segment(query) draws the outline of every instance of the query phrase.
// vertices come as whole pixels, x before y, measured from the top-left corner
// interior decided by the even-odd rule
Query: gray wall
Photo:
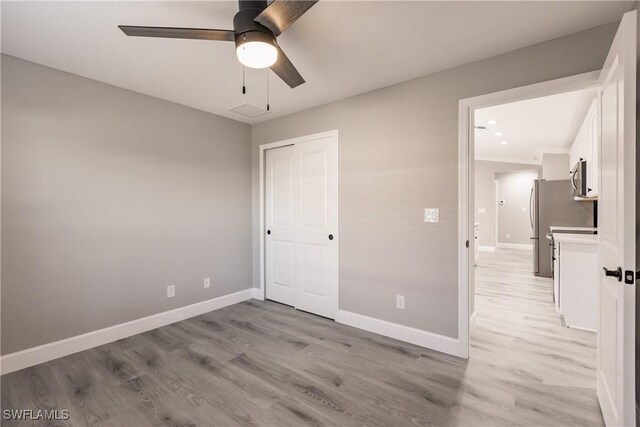
[[[569,179],[569,170],[570,172],[569,158],[569,154],[556,154],[544,153],[542,156],[542,178],[546,180],[562,180]]]
[[[2,55],[2,217],[2,355],[252,287],[251,285],[251,178],[250,129],[248,125],[13,58]],[[176,297],[166,299],[166,285],[176,284]],[[203,277],[211,276],[211,288],[203,289]]]
[[[522,171],[536,169],[539,174],[540,167],[536,165],[500,162],[480,160],[476,160],[474,164],[475,209],[475,222],[480,223],[480,237],[479,241],[481,246],[495,246],[496,238],[496,232],[495,228],[496,218],[496,208],[495,187],[496,173],[514,171]],[[486,213],[479,213],[480,209],[484,209]]]
[[[500,173],[496,174],[496,179],[498,183],[498,199],[505,201],[504,205],[498,206],[498,242],[510,244],[531,244],[532,229],[530,219],[530,195],[534,180],[538,178],[538,171],[527,171]]]
[[[457,218],[458,136],[458,103],[460,99],[600,69],[603,63],[617,27],[615,23],[543,43],[485,60],[462,66],[255,125],[252,129],[253,151],[253,284],[259,287],[259,199],[258,146],[262,144],[333,129],[339,129],[339,139],[340,309],[453,337],[457,337],[457,270],[458,228]],[[431,225],[422,221],[424,207],[440,208],[440,223]],[[406,296],[406,310],[395,309],[395,296],[398,292]]]

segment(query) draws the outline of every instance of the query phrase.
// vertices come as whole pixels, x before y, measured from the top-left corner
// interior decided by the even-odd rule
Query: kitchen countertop
[[[582,231],[586,232],[593,231],[597,231],[597,228],[589,227],[580,227],[560,226],[549,226],[550,230],[552,233],[556,230],[578,231]]]
[[[553,237],[556,242],[563,243],[570,243],[593,244],[597,244],[599,241],[599,236],[591,234],[582,234],[560,233],[554,233]]]

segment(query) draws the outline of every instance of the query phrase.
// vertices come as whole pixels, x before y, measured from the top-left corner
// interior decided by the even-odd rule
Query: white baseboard
[[[340,323],[382,335],[441,352],[460,357],[465,357],[461,350],[461,344],[458,339],[445,336],[390,322],[373,318],[355,313],[342,310],[339,310],[336,321]]]
[[[566,314],[564,316],[564,326],[568,328],[584,331],[596,333],[597,331],[596,329],[584,327],[579,326],[571,325],[572,322]]]
[[[496,247],[494,246],[479,246],[479,251],[488,252],[494,252],[496,251]]]
[[[253,299],[260,300],[264,300],[264,295],[261,289],[257,288],[252,288],[253,294]]]
[[[505,243],[496,243],[496,248],[510,249],[534,250],[533,249],[533,245],[531,244],[525,244]]]
[[[245,290],[211,299],[113,326],[16,352],[5,355],[0,357],[0,371],[2,375],[68,355],[161,327],[253,298],[255,289],[251,288]]]
[[[597,331],[596,329],[580,327],[576,326],[566,325],[567,328],[579,330],[588,332],[597,333]]]

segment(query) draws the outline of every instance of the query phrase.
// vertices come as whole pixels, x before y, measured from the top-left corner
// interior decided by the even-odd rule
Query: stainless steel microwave
[[[574,166],[571,172],[571,179],[572,193],[574,197],[588,197],[587,178],[587,162],[581,159]]]

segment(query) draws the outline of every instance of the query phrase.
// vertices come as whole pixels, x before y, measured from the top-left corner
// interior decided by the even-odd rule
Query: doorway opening
[[[584,411],[591,419],[600,417],[596,397],[596,332],[598,320],[597,293],[599,273],[597,269],[597,172],[598,156],[597,87],[585,88],[480,108],[473,112],[474,138],[474,185],[473,189],[474,247],[473,290],[470,301],[473,324],[471,330],[471,347],[479,357],[499,351],[507,356],[505,362],[529,376],[531,381],[549,382],[551,377],[569,387],[577,387],[593,397],[593,404]],[[575,165],[582,167],[583,178]]]
[[[595,239],[597,186],[585,177],[584,182],[592,191],[578,203],[574,189],[579,177],[571,169],[581,156],[591,166],[598,163],[592,154],[599,151],[592,148],[593,139],[582,141],[596,132],[589,121],[593,106],[597,104],[599,73],[589,73],[461,102],[461,112],[466,111],[468,119],[464,129],[468,136],[468,175],[464,178],[468,188],[466,225],[471,242],[463,273],[468,274],[469,357],[503,366],[507,377],[528,387],[541,389],[550,394],[558,393],[565,387],[580,391],[581,401],[555,410],[575,414],[585,423],[603,422],[596,389],[597,307],[578,304],[578,315],[590,308],[588,320],[555,309],[558,296],[552,276],[554,261],[550,226],[585,231],[584,239],[593,239],[587,258],[578,249],[565,253],[563,268],[583,261],[593,267],[589,274],[593,304],[597,298],[598,277]],[[566,285],[564,291],[577,291]]]
[[[461,244],[459,249],[459,340],[467,345],[466,350],[485,354],[494,363],[503,363],[510,374],[521,376],[516,381],[528,383],[529,388],[543,383],[546,393],[558,396],[550,404],[558,411],[571,411],[572,402],[564,398],[562,408],[555,403],[566,393],[568,381],[585,381],[583,389],[577,384],[569,385],[572,397],[588,395],[591,403],[583,402],[573,408],[583,415],[587,407],[595,414],[584,424],[599,420],[608,425],[636,425],[635,367],[636,309],[636,281],[638,277],[636,182],[636,98],[637,12],[632,10],[623,16],[602,69],[598,71],[463,100],[459,104],[459,224]],[[596,87],[595,120],[589,121],[588,112],[568,154],[575,163],[570,170],[569,189],[575,200],[590,204],[598,197],[596,250],[584,250],[594,235],[556,232],[542,218],[556,208],[556,203],[543,201],[559,189],[540,188],[535,196],[542,207],[534,208],[538,215],[537,227],[543,224],[550,229],[534,229],[534,237],[551,232],[554,256],[549,259],[554,270],[552,283],[539,274],[544,272],[540,263],[537,277],[528,270],[528,280],[543,280],[531,294],[540,297],[539,291],[547,294],[547,304],[534,312],[519,312],[512,299],[517,290],[508,285],[515,277],[503,277],[523,271],[514,265],[496,272],[490,283],[502,282],[501,293],[488,289],[485,302],[503,301],[502,308],[511,309],[511,316],[488,316],[482,326],[478,314],[472,342],[469,335],[474,295],[475,264],[473,255],[474,239],[469,237],[475,223],[475,112],[485,108]],[[582,301],[581,282],[596,279],[597,334],[595,341],[596,363],[576,363],[581,354],[569,348],[576,341],[561,335],[556,341],[548,338],[561,333],[586,334],[583,315],[591,310]],[[551,360],[575,363],[558,370],[549,365]],[[565,315],[566,325],[558,325],[553,317],[559,311]],[[483,326],[488,328],[488,336],[481,336]],[[595,181],[589,174],[590,169],[598,175]],[[575,372],[574,367],[587,368],[584,372]],[[588,160],[589,149],[596,158]],[[560,297],[550,304],[548,297]],[[590,285],[585,287],[585,294],[589,294]],[[525,323],[536,326],[522,328]],[[502,136],[499,129],[493,136]],[[521,330],[525,336],[515,336]],[[569,227],[559,223],[560,229]]]

